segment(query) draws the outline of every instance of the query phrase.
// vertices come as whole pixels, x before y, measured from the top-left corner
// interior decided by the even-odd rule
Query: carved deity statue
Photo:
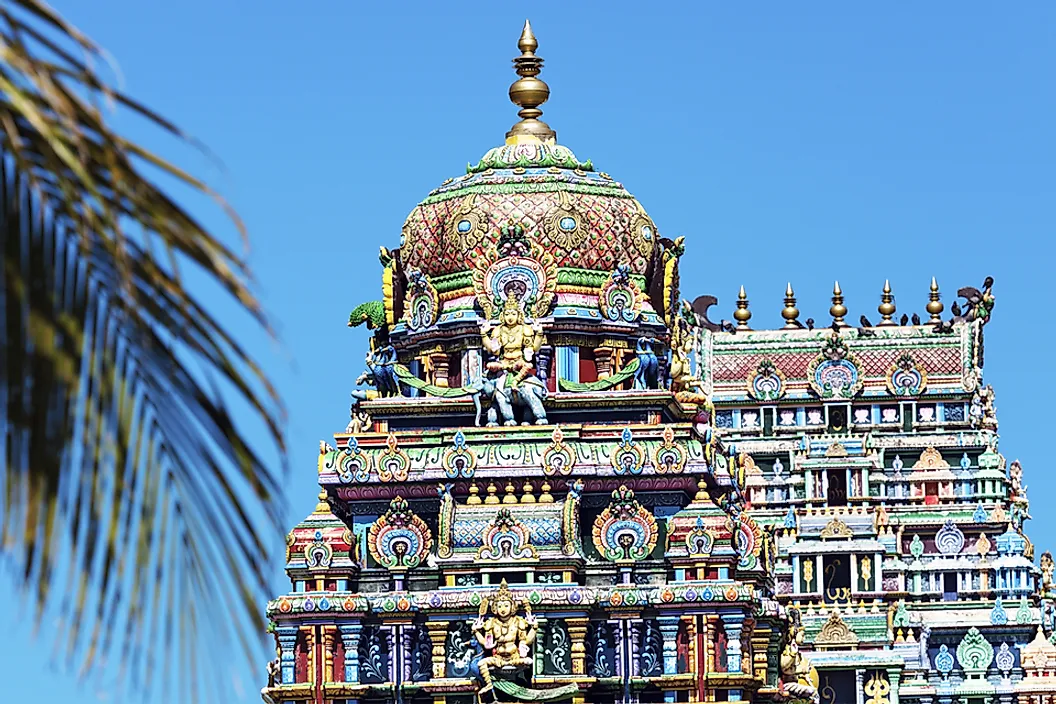
[[[791,697],[805,699],[815,704],[819,704],[820,696],[818,692],[819,678],[817,671],[808,659],[799,651],[804,639],[804,634],[798,610],[794,608],[789,608],[789,630],[787,642],[780,658],[781,680],[780,690]]]
[[[518,669],[530,666],[532,662],[530,648],[536,638],[537,626],[528,601],[523,602],[525,617],[517,615],[518,605],[509,591],[504,579],[498,591],[490,600],[482,599],[478,617],[473,626],[474,635],[485,651],[485,656],[479,661],[478,665],[483,684],[481,692],[491,691],[493,670]],[[488,618],[489,605],[492,616]]]
[[[494,374],[505,372],[513,374],[512,386],[516,386],[522,380],[533,372],[534,359],[543,341],[542,327],[525,323],[525,317],[516,296],[511,294],[506,300],[499,317],[499,325],[495,326],[488,320],[481,324],[482,347],[499,358],[487,364],[488,371]]]

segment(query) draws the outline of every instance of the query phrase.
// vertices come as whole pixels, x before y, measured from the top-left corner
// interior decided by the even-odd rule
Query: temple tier
[[[319,448],[320,504],[287,537],[286,564],[293,591],[267,604],[277,648],[262,695],[266,702],[453,704],[490,701],[931,704],[1052,703],[1056,684],[1052,558],[1047,552],[1034,567],[1034,549],[1023,530],[1029,507],[1020,465],[999,454],[993,390],[982,381],[982,334],[994,306],[992,283],[962,288],[948,320],[934,279],[921,316],[897,315],[890,284],[883,286],[878,322],[851,326],[839,283],[834,288],[830,325],[801,320],[791,283],[787,286],[780,330],[752,330],[748,294],[741,288],[731,322],[709,320],[716,298],[681,299],[679,267],[685,241],[662,237],[642,206],[618,183],[558,144],[539,107],[549,96],[531,27],[525,24],[511,95],[521,118],[502,145],[430,194],[407,218],[398,248],[381,250],[382,299],[357,306],[348,322],[374,331],[347,428]]]

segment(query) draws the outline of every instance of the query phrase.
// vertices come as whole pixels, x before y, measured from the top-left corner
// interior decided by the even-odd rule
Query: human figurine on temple
[[[474,635],[484,650],[485,656],[477,663],[483,683],[481,694],[493,690],[493,671],[509,668],[520,669],[532,665],[530,649],[536,637],[537,626],[528,601],[524,601],[525,617],[517,615],[517,603],[508,589],[507,582],[503,580],[498,591],[490,600],[491,617],[486,618],[489,610],[489,600],[485,597],[481,603],[478,617],[473,626]]]
[[[533,373],[535,356],[542,344],[543,339],[542,328],[537,325],[526,325],[524,313],[516,296],[511,294],[506,299],[499,317],[499,325],[495,326],[489,321],[481,323],[481,333],[483,348],[498,358],[487,364],[488,372],[494,375],[506,372],[512,374],[511,388],[515,388],[525,378]]]
[[[281,651],[276,648],[276,656],[274,660],[268,662],[267,666],[268,686],[269,688],[274,687],[281,683],[281,672],[280,657]]]
[[[815,704],[820,704],[820,696],[818,691],[819,679],[817,671],[808,659],[799,651],[805,637],[798,608],[788,608],[789,628],[787,641],[780,658],[781,681],[778,689],[784,694],[806,699]]]

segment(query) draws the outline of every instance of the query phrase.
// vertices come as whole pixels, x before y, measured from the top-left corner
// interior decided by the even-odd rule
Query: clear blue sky
[[[176,2],[54,0],[57,7],[114,55],[129,92],[196,135],[224,162],[224,169],[129,125],[130,131],[210,179],[237,207],[249,227],[260,291],[282,335],[281,350],[254,331],[246,332],[284,393],[290,415],[290,523],[314,508],[316,445],[347,423],[348,393],[361,369],[365,336],[344,327],[349,309],[379,295],[378,245],[396,246],[405,215],[431,189],[501,142],[516,115],[506,96],[518,34],[528,7],[553,94],[544,114],[563,144],[626,184],[667,236],[686,235],[682,293],[719,295],[723,317],[729,318],[739,284],[747,288],[756,327],[777,326],[786,281],[792,281],[803,317],[826,321],[833,279],[840,279],[852,320],[875,313],[884,279],[890,277],[900,312],[923,312],[931,276],[937,276],[948,306],[957,288],[994,276],[997,305],[986,336],[986,380],[996,387],[1003,454],[1022,461],[1035,515],[1027,531],[1040,549],[1056,546],[1056,476],[1045,463],[1052,454],[1053,237],[1056,229],[1056,86],[1056,4],[1048,2],[984,3],[695,3],[658,13],[659,3],[394,3],[183,0]],[[10,700],[89,701],[101,687],[92,681],[82,689],[49,663],[47,640],[27,646],[28,623],[11,626],[0,646]],[[264,660],[255,671],[232,671],[244,694],[230,701],[259,702]],[[203,220],[233,234],[220,215],[205,207]],[[218,658],[232,651],[228,644],[213,643]]]

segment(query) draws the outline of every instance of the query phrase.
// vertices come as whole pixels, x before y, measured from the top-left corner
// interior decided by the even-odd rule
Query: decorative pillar
[[[678,674],[677,651],[677,635],[679,623],[679,617],[675,616],[659,616],[657,619],[662,636],[663,658],[663,671],[665,675],[669,675]]]
[[[334,657],[334,627],[330,626],[322,626],[324,662],[324,666],[322,680],[324,682],[329,682],[333,681]]]
[[[551,345],[543,345],[536,354],[536,374],[546,387],[550,388],[548,382],[551,376],[551,366],[553,358],[554,350]]]
[[[359,683],[359,643],[362,625],[359,623],[352,623],[338,626],[345,652],[345,681],[352,683]]]
[[[387,638],[389,656],[388,661],[388,681],[394,683],[398,682],[397,673],[403,671],[397,669],[398,665],[401,660],[402,648],[402,644],[397,637],[398,625],[388,625],[382,627],[381,637]]]
[[[861,669],[855,669],[856,689],[856,704],[864,704],[864,671]]]
[[[890,704],[900,704],[899,693],[901,674],[902,674],[901,670],[892,668],[887,670],[888,678],[890,686],[889,700]]]
[[[280,652],[281,684],[290,684],[294,683],[295,660],[295,649],[297,633],[297,627],[280,627],[276,629]]]
[[[433,678],[444,678],[446,675],[446,652],[445,645],[448,632],[449,621],[428,621],[426,625],[431,643],[431,652],[432,674]]]
[[[609,377],[613,372],[613,364],[614,350],[610,347],[599,347],[594,349],[595,361],[597,372],[597,376],[599,380]]]
[[[570,381],[579,381],[579,348],[571,346],[560,346],[557,350],[557,362],[558,380],[562,379]]]
[[[449,359],[446,352],[442,351],[431,352],[427,355],[432,372],[432,382],[435,386],[448,388],[449,370]]]
[[[401,647],[401,656],[400,660],[401,666],[401,682],[412,682],[411,669],[411,665],[413,642],[413,629],[408,625],[398,625]]]
[[[588,628],[589,619],[584,617],[564,619],[571,642],[572,675],[582,676],[586,674],[585,658],[586,652],[586,636]]]
[[[726,657],[727,673],[742,673],[742,662],[741,639],[744,622],[744,614],[736,614],[724,613],[720,615],[727,638]]]

